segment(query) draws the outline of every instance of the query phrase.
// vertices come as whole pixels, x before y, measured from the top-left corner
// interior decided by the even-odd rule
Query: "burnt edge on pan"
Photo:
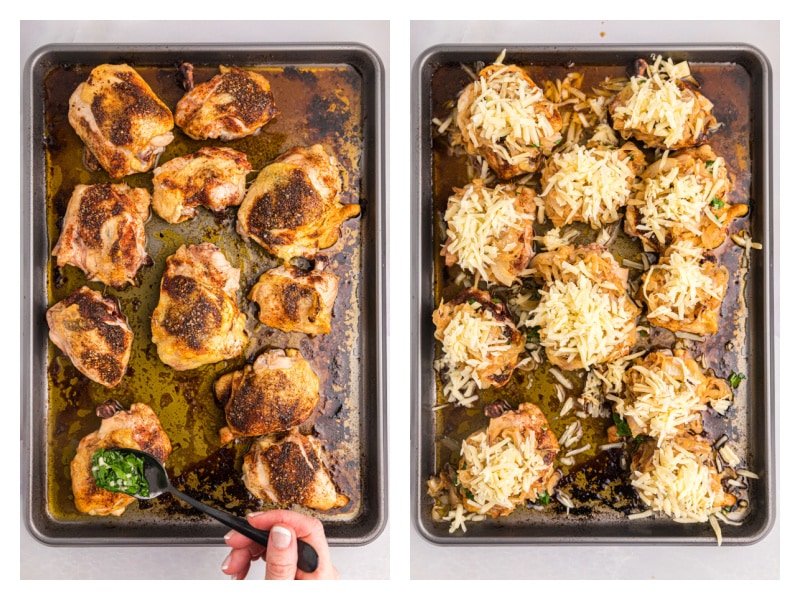
[[[29,531],[42,542],[55,545],[196,544],[221,544],[225,527],[204,517],[188,516],[158,523],[136,514],[125,520],[53,518],[46,462],[46,432],[52,417],[46,413],[48,341],[44,313],[48,305],[47,290],[49,247],[46,219],[40,218],[46,202],[45,163],[41,143],[46,140],[43,128],[43,81],[50,69],[72,64],[89,65],[114,62],[171,67],[186,59],[210,68],[227,63],[281,68],[306,67],[346,68],[352,70],[360,82],[360,126],[362,139],[360,186],[348,200],[362,203],[362,214],[355,226],[360,262],[359,277],[369,284],[359,285],[356,293],[360,304],[359,331],[351,332],[356,344],[352,351],[359,369],[352,392],[359,414],[358,431],[354,431],[357,467],[353,474],[362,490],[358,514],[342,521],[323,519],[332,545],[362,545],[370,542],[382,532],[386,522],[385,378],[384,301],[383,180],[383,66],[369,48],[356,44],[337,45],[313,44],[274,46],[200,46],[173,47],[155,46],[53,45],[43,47],[28,59],[24,75],[25,112],[22,131],[28,143],[23,146],[23,192],[21,200],[23,221],[22,278],[23,316],[27,335],[22,334],[23,422],[22,514]]]
[[[415,526],[426,540],[440,545],[537,543],[680,544],[716,544],[708,524],[686,526],[662,519],[631,521],[624,518],[594,519],[589,516],[542,520],[532,524],[520,524],[504,518],[471,524],[466,533],[448,534],[446,524],[434,522],[430,514],[431,502],[426,493],[426,480],[437,472],[434,447],[435,423],[430,410],[437,400],[432,364],[436,352],[430,316],[433,310],[434,250],[438,237],[434,229],[432,188],[433,162],[431,79],[437,68],[446,64],[490,62],[505,48],[505,64],[552,65],[571,64],[579,72],[581,65],[625,65],[634,58],[655,54],[693,62],[742,65],[751,79],[751,165],[750,204],[752,209],[751,230],[755,240],[762,242],[765,249],[751,256],[747,287],[756,288],[747,319],[747,380],[750,411],[746,425],[751,450],[745,458],[746,467],[757,472],[761,478],[751,497],[756,506],[742,527],[723,527],[723,544],[732,545],[756,543],[770,531],[775,519],[773,336],[772,222],[771,207],[771,75],[769,63],[757,49],[749,46],[666,46],[657,48],[634,46],[443,46],[432,47],[418,58],[413,71],[413,116],[412,139],[417,143],[412,169],[415,200],[412,206],[413,295],[412,366],[412,482]]]

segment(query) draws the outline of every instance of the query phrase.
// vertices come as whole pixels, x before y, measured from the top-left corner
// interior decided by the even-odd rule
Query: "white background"
[[[796,521],[789,511],[766,539],[752,547],[722,548],[589,547],[439,548],[424,541],[410,525],[409,446],[409,302],[409,108],[411,66],[419,53],[437,43],[639,43],[750,42],[767,55],[773,67],[776,148],[780,138],[784,157],[789,157],[797,134],[793,119],[779,129],[779,52],[791,58],[798,25],[784,20],[779,28],[778,22],[637,22],[631,21],[507,22],[477,21],[468,23],[411,21],[422,16],[485,15],[454,3],[446,11],[399,6],[359,9],[357,14],[391,20],[391,24],[355,22],[302,23],[236,22],[54,22],[26,23],[6,20],[3,26],[7,58],[20,49],[20,66],[37,46],[51,42],[219,42],[362,41],[374,49],[384,61],[387,78],[387,144],[387,212],[389,252],[389,380],[388,384],[390,491],[390,526],[377,541],[363,548],[333,548],[333,558],[345,579],[392,580],[380,589],[394,597],[413,587],[426,597],[433,594],[560,595],[570,598],[594,579],[662,580],[658,584],[642,587],[623,582],[595,584],[590,593],[623,597],[661,597],[667,579],[797,579],[797,556],[792,558],[786,530]],[[210,597],[233,590],[210,582],[190,586],[188,580],[225,580],[219,567],[226,554],[225,548],[50,548],[36,542],[14,518],[21,513],[12,483],[3,504],[8,543],[14,551],[19,536],[19,566],[7,553],[3,566],[3,580],[104,579],[171,579],[185,582],[166,588],[174,594]],[[12,249],[10,260],[0,262],[0,281],[19,281],[19,224],[15,222],[20,144],[6,144],[3,150],[12,179],[6,202],[11,206],[11,225],[3,239]],[[12,432],[3,443],[11,465],[17,464],[19,446],[13,433],[19,393],[19,343],[8,339],[1,362],[11,413]],[[228,13],[290,18],[341,18],[341,4],[310,10],[307,3],[286,9],[260,4],[258,9],[231,3]],[[147,596],[163,593],[155,583],[101,588],[80,583],[47,588],[47,592],[66,596],[93,593]],[[440,579],[576,579],[566,586],[541,581],[529,586],[458,586],[456,582],[408,584],[409,577]],[[55,12],[12,7],[7,12],[27,12],[26,18],[98,15],[84,4],[56,5]],[[541,10],[552,19],[578,14],[580,2],[544,7],[529,4],[527,10]],[[713,19],[721,15],[721,6],[693,4],[678,15]],[[783,595],[786,586],[760,582],[755,589],[738,582],[735,592]],[[784,225],[795,223],[795,186],[785,186],[792,200],[780,207]],[[4,305],[9,330],[18,320],[18,296],[8,293]],[[793,313],[786,312],[776,333],[789,341],[797,323]],[[18,95],[3,98],[6,119],[18,133],[14,116],[18,113]],[[723,592],[722,580],[708,588],[695,581],[682,586],[683,593]],[[138,11],[142,4],[109,9],[144,18],[160,16],[162,11]],[[767,1],[750,8],[761,18],[781,18]],[[343,584],[342,592],[374,593],[375,587]],[[797,423],[791,403],[782,408],[787,428]],[[793,477],[779,482],[783,496],[792,500]],[[779,202],[779,157],[776,149],[774,180],[776,185],[775,202]],[[182,3],[170,9],[174,15],[202,5]],[[645,17],[646,7],[631,4],[626,10]],[[794,86],[793,79],[783,82],[787,99]],[[270,590],[248,587],[245,593],[270,594]],[[784,540],[782,571],[779,561],[781,532]],[[784,352],[786,363],[795,355]],[[780,246],[791,244],[791,235]]]

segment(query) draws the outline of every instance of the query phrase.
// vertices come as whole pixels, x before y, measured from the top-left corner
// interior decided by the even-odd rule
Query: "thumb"
[[[266,552],[266,580],[294,580],[297,570],[297,545],[293,531],[283,525],[275,525],[270,530]]]

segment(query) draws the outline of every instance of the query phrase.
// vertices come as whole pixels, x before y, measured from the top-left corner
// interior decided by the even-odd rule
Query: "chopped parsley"
[[[464,491],[466,496],[469,500],[473,501],[476,499],[475,498],[472,492],[466,488],[464,488]]]
[[[717,197],[714,197],[710,203],[710,205],[714,208],[718,209],[723,208],[725,204],[722,200]]]
[[[716,161],[712,160],[708,160],[706,161],[705,162],[705,166],[706,168],[709,172],[713,170],[713,167]]]
[[[617,428],[617,436],[623,437],[632,435],[630,428],[626,421],[618,414],[614,413],[613,416],[614,422]]]
[[[540,145],[533,143],[529,144],[528,143],[527,147],[532,148],[540,149]]]
[[[540,340],[539,330],[540,332],[540,326],[536,326],[531,329],[527,330],[526,337],[528,343],[538,343]]]
[[[115,493],[123,493],[131,495],[149,496],[149,485],[144,475],[144,462],[142,458],[115,450],[100,448],[93,454],[91,471],[97,487]]]
[[[732,372],[728,379],[730,384],[733,389],[737,389],[739,386],[742,380],[746,378],[744,374],[740,373]]]
[[[537,503],[543,506],[547,506],[550,503],[551,499],[549,493],[545,491],[543,494],[539,495],[537,499]]]

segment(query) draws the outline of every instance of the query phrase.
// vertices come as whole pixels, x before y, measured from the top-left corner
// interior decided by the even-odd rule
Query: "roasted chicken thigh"
[[[89,281],[98,281],[117,288],[129,283],[135,283],[134,279],[140,267],[150,262],[145,246],[146,242],[145,222],[149,219],[150,195],[144,188],[131,188],[125,184],[104,183],[92,185],[79,184],[75,187],[67,207],[60,236],[52,252],[60,267],[70,264],[83,270]]]
[[[172,113],[137,72],[127,64],[104,64],[94,68],[87,80],[79,85],[70,97],[68,118],[70,123],[91,154],[113,179],[118,179],[126,175],[148,171],[153,168],[159,156],[173,139],[174,122]]]
[[[331,315],[338,290],[339,277],[325,270],[325,262],[318,256],[314,270],[306,271],[293,266],[284,265],[264,272],[248,294],[248,299],[259,304],[259,321],[269,326],[288,332],[296,331],[312,335],[329,334],[331,329]]]
[[[244,481],[247,488],[255,497],[275,504],[287,506],[295,504],[318,510],[325,511],[346,506],[350,499],[339,493],[325,465],[326,461],[322,445],[318,439],[294,431],[281,439],[276,436],[266,436],[256,439],[244,458]]]
[[[226,141],[238,139],[256,133],[278,113],[268,80],[258,73],[233,67],[220,66],[220,73],[208,81],[198,85],[186,93],[176,106],[175,123],[190,137],[197,140],[216,139]]]
[[[84,286],[70,294],[63,300],[52,306],[46,313],[50,339],[70,360],[77,369],[90,379],[107,387],[114,387],[121,381],[126,371],[130,356],[133,339],[133,333],[115,300]]]
[[[121,515],[127,506],[136,501],[134,497],[124,493],[112,492],[97,487],[92,471],[92,457],[96,450],[103,448],[128,448],[141,450],[150,453],[163,463],[167,460],[172,450],[171,443],[157,416],[151,407],[143,403],[134,403],[127,412],[110,400],[97,408],[97,415],[103,420],[98,430],[87,435],[79,443],[76,454],[70,464],[72,487],[75,505],[78,511],[92,515]]]
[[[153,210],[168,223],[178,223],[195,217],[197,213],[196,206],[203,206],[214,212],[218,213],[230,206],[238,206],[244,198],[247,174],[252,168],[246,154],[229,148],[219,147],[204,147],[191,154],[175,158],[156,168],[153,173],[153,193],[152,202]]]
[[[240,270],[232,267],[220,250],[210,242],[193,246],[181,246],[174,255],[170,256],[162,279],[159,301],[151,318],[152,340],[162,361],[176,370],[187,370],[241,355],[249,338],[244,330],[246,317],[239,309],[236,296],[239,286]]]
[[[238,212],[237,231],[244,237],[250,237],[274,255],[285,260],[297,257],[312,259],[318,250],[332,246],[339,239],[339,228],[344,221],[360,214],[359,204],[340,204],[342,186],[339,161],[317,144],[307,148],[296,147],[282,155],[262,170],[249,188]]]
[[[319,401],[319,379],[309,362],[305,360],[299,351],[292,349],[285,350],[275,349],[264,353],[258,357],[252,366],[246,365],[243,370],[224,375],[215,382],[215,393],[219,401],[225,404],[225,414],[228,427],[220,431],[223,445],[235,437],[258,436],[287,431],[293,427],[298,426],[311,416]]]

